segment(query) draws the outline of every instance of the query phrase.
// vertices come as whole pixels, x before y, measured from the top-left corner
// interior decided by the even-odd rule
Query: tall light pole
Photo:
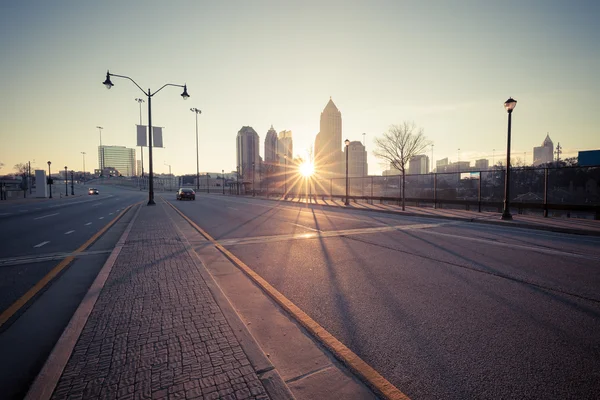
[[[172,189],[172,178],[171,169],[171,165],[164,162],[164,166],[165,165],[169,167],[169,191],[173,190]]]
[[[345,141],[345,146],[346,146],[345,150],[346,154],[346,188],[345,205],[349,205],[349,197],[348,199],[349,193],[349,187],[348,168],[348,164],[349,146],[350,142],[347,138]]]
[[[74,196],[74,172],[75,171],[71,170],[71,195]]]
[[[148,131],[149,163],[149,196],[148,205],[155,205],[154,199],[153,170],[152,145],[152,128],[151,105],[151,101],[152,97],[164,88],[170,86],[182,87],[183,91],[181,95],[184,100],[190,97],[187,91],[187,85],[169,84],[165,84],[153,93],[152,93],[150,89],[146,92],[131,78],[127,76],[112,74],[107,70],[106,78],[103,83],[107,89],[112,88],[113,84],[110,79],[111,76],[127,79],[134,83],[147,97],[148,105]]]
[[[225,193],[225,183],[224,170],[222,170],[222,180],[223,196]]]
[[[83,160],[83,179],[85,182],[85,175],[86,171],[85,166],[85,158],[86,152],[79,152],[82,154]]]
[[[102,176],[102,172],[104,167],[104,152],[102,148],[102,131],[104,128],[100,126],[95,127],[99,130],[99,144],[100,142],[99,151],[100,153],[98,163],[99,161],[99,168],[101,172],[100,173]]]
[[[511,98],[510,98],[503,104],[508,114],[508,123],[507,146],[506,175],[505,180],[505,186],[504,203],[503,212],[501,218],[503,220],[512,220],[512,216],[510,212],[510,157],[511,135],[511,120],[512,112],[516,105],[517,101]]]
[[[143,179],[144,175],[144,171],[143,152],[143,146],[140,146],[141,160],[141,176]],[[135,101],[139,103],[140,121],[140,127],[142,124],[142,111],[141,107],[144,100],[140,98],[136,98]]]
[[[197,163],[197,184],[196,189],[198,192],[199,188],[199,164],[198,135],[198,115],[201,114],[201,110],[200,110],[196,108],[190,108],[191,111],[195,113],[196,117],[196,151],[197,155],[196,159]]]
[[[51,171],[50,167],[51,165],[51,161],[49,161],[47,162],[49,170],[48,181],[49,194],[49,198],[52,198],[52,192],[51,181],[52,183],[51,176]]]
[[[67,166],[64,167],[65,171],[65,196],[69,197],[68,196],[68,177]]]

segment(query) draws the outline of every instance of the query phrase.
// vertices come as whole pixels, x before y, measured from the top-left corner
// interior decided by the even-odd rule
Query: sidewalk
[[[468,221],[470,222],[509,226],[557,232],[583,235],[600,236],[600,220],[569,218],[545,217],[534,215],[518,214],[512,213],[513,221],[500,220],[501,214],[493,212],[482,212],[452,209],[406,206],[403,212],[401,206],[393,204],[380,204],[376,202],[369,204],[365,202],[352,202],[347,206],[340,199],[329,200],[326,196],[324,200],[320,197],[307,204],[305,198],[271,199],[276,201],[337,207],[358,210],[365,210],[403,215]]]
[[[137,207],[136,214],[74,315],[27,395],[27,399],[172,399],[247,399],[294,398],[224,296],[215,296],[201,272],[202,265],[191,256],[185,240],[168,217],[161,204],[154,207]]]

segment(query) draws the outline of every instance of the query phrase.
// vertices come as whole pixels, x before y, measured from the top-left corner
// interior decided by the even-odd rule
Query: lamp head
[[[190,97],[188,93],[187,92],[187,85],[184,85],[184,90],[182,94],[180,95],[182,96],[184,100],[186,100]]]
[[[349,146],[350,142],[347,138],[345,141],[345,145],[348,146]]]
[[[504,106],[507,112],[510,113],[511,113],[516,106],[517,101],[511,98],[509,98],[504,104]]]
[[[46,163],[50,166],[51,165],[51,161],[49,161]]]
[[[107,89],[111,89],[114,86],[110,79],[110,75],[109,71],[107,71],[106,78],[104,82],[103,83]]]

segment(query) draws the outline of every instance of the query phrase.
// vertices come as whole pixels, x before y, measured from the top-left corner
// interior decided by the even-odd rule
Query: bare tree
[[[398,125],[391,125],[388,130],[380,137],[375,138],[375,148],[374,153],[375,156],[388,162],[390,166],[400,171],[402,175],[402,210],[405,210],[405,182],[406,168],[410,158],[423,152],[428,145],[432,144],[425,138],[423,128],[417,128],[414,122],[409,122],[405,121]]]
[[[19,164],[15,164],[13,168],[16,170],[18,175],[27,175],[28,173],[28,163],[17,163]]]

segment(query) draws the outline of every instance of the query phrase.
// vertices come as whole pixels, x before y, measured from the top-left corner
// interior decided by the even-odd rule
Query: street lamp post
[[[508,123],[507,146],[507,154],[506,167],[505,186],[504,203],[503,212],[501,218],[503,220],[512,220],[512,216],[510,212],[510,157],[511,135],[511,120],[512,112],[516,105],[517,101],[511,98],[510,98],[503,104],[508,114]]]
[[[349,197],[348,199],[349,193],[349,187],[348,168],[348,164],[349,146],[350,142],[347,138],[345,141],[346,149],[345,147],[346,155],[346,188],[345,205],[349,205]]]
[[[222,170],[222,181],[223,195],[225,195],[225,183],[224,170]]]
[[[164,162],[164,166],[165,165],[169,167],[169,191],[173,190],[172,189],[172,180],[171,165]]]
[[[74,172],[75,171],[71,170],[71,195],[74,196]]]
[[[200,110],[196,108],[190,108],[191,111],[195,113],[196,117],[196,140],[197,166],[197,188],[196,186],[197,192],[199,189],[199,162],[198,141],[198,114],[201,114],[201,110]]]
[[[143,147],[141,144],[140,148],[141,158],[141,176],[143,179],[144,175],[144,170],[143,151]],[[136,98],[135,101],[139,103],[140,121],[140,127],[142,124],[142,109],[141,107],[144,100],[140,98]]]
[[[153,93],[152,93],[150,89],[146,92],[131,78],[127,76],[112,74],[107,70],[106,78],[103,83],[107,89],[112,88],[113,84],[110,79],[111,76],[127,79],[134,83],[147,97],[148,103],[148,131],[149,163],[149,196],[148,205],[155,205],[154,198],[153,169],[152,146],[152,126],[151,103],[152,97],[164,88],[168,86],[182,87],[183,91],[181,95],[184,100],[190,97],[187,91],[187,85],[169,84],[165,84]]]
[[[253,177],[252,184],[252,196],[255,197],[255,162],[252,162],[252,179]]]
[[[236,194],[239,195],[239,166],[240,165],[236,166],[236,184],[237,188],[236,190]]]
[[[48,181],[49,194],[49,198],[52,198],[52,192],[51,181],[52,183],[51,176],[51,171],[50,167],[51,165],[51,161],[49,161],[47,162],[49,170]]]
[[[85,158],[86,152],[81,152],[83,159],[83,180],[85,180],[85,175],[86,171],[85,166]]]
[[[99,141],[100,145],[99,148],[100,154],[98,162],[99,162],[99,167],[101,171],[101,175],[104,167],[104,152],[102,148],[102,131],[104,128],[100,126],[95,127],[98,129],[99,129]]]
[[[65,171],[65,196],[69,197],[68,196],[68,177],[67,166],[64,167]]]

